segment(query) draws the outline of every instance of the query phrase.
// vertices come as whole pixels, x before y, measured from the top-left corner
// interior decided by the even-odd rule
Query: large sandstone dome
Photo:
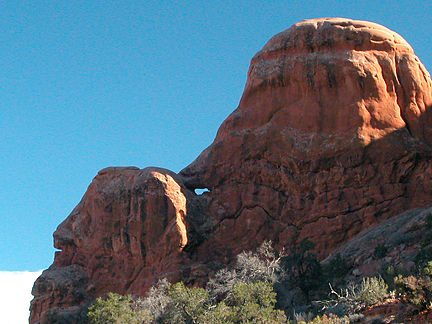
[[[254,249],[265,240],[272,240],[278,249],[294,247],[305,238],[313,241],[321,258],[325,258],[339,247],[366,230],[411,208],[429,206],[432,200],[432,82],[429,74],[414,53],[411,47],[402,37],[382,26],[373,23],[337,18],[302,21],[272,38],[252,60],[244,93],[238,108],[224,121],[213,144],[179,174],[156,168],[109,168],[99,172],[80,203],[54,234],[57,251],[54,263],[35,283],[30,323],[82,323],[86,306],[96,297],[111,292],[144,295],[149,287],[160,277],[184,281],[188,284],[203,284],[218,264],[230,264],[241,250]],[[209,192],[199,195],[193,191],[198,188],[208,188]]]
[[[398,34],[378,24],[339,18],[303,20],[272,38],[252,60],[244,93],[239,106],[221,126],[214,144],[183,173],[191,175],[209,174],[209,168],[218,166],[221,162],[226,165],[225,159],[231,154],[242,155],[239,159],[248,160],[247,151],[266,150],[277,160],[298,159],[304,161],[362,150],[381,139],[392,142],[385,150],[405,149],[412,144],[410,139],[416,139],[423,143],[432,144],[431,112],[429,108],[432,104],[432,87],[430,75],[417,57],[409,44]],[[204,181],[198,181],[197,186],[212,186],[218,178],[212,172]],[[245,149],[249,141],[253,147]],[[238,150],[238,145],[242,145],[242,149]],[[224,161],[217,161],[221,156]]]
[[[211,243],[218,248],[227,243],[222,228],[230,228],[237,242],[269,238],[285,246],[307,239],[314,240],[323,256],[340,244],[363,230],[406,209],[429,204],[431,176],[430,158],[432,139],[432,83],[429,74],[407,42],[398,34],[378,24],[339,18],[304,20],[272,38],[252,60],[245,89],[238,108],[223,122],[213,144],[195,161],[181,172],[187,185],[193,188],[208,188],[212,193],[212,206],[226,227],[219,227],[219,237],[224,237],[222,244]],[[254,225],[246,233],[242,229],[247,221]]]

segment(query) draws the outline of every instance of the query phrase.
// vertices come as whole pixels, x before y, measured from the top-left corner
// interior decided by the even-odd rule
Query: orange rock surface
[[[382,26],[373,23],[336,18],[302,21],[274,37],[252,59],[245,90],[238,108],[226,119],[220,128],[215,142],[181,173],[189,186],[210,188],[212,199],[210,210],[219,222],[214,239],[208,240],[208,249],[227,247],[229,240],[232,246],[246,249],[267,237],[284,247],[307,238],[315,242],[320,253],[324,255],[366,228],[409,208],[427,205],[431,196],[430,184],[432,171],[430,161],[432,139],[431,128],[432,85],[430,76],[414,53],[411,47],[402,37]]]
[[[194,195],[183,187],[178,176],[167,170],[155,168],[148,168],[141,170],[137,168],[108,168],[99,172],[88,189],[82,200],[67,219],[60,225],[54,234],[54,246],[61,251],[56,253],[54,264],[38,279],[33,291],[35,296],[31,310],[31,322],[40,323],[54,323],[60,318],[68,323],[81,322],[80,314],[65,312],[70,309],[77,311],[74,307],[89,302],[96,296],[103,295],[109,292],[142,294],[162,273],[174,281],[183,279],[178,270],[178,265],[184,261],[186,254],[181,252],[189,244],[187,231],[193,231],[194,222],[186,223],[185,216],[188,212],[188,205],[193,205]]]
[[[85,306],[95,298],[108,292],[143,294],[157,278],[168,277],[172,280],[183,280],[190,284],[202,284],[214,269],[215,263],[229,264],[241,250],[256,248],[264,240],[273,240],[277,248],[290,247],[305,239],[313,240],[319,255],[323,258],[361,232],[408,209],[430,205],[432,194],[432,83],[429,74],[414,53],[411,47],[401,36],[378,24],[339,18],[302,21],[274,37],[252,59],[245,90],[238,108],[224,121],[213,144],[178,175],[163,169],[111,168],[101,171],[92,183],[81,202],[55,233],[55,245],[59,250],[51,267],[45,271],[35,284],[30,323],[80,323],[84,315]],[[208,188],[209,192],[199,195],[193,193],[196,188]]]

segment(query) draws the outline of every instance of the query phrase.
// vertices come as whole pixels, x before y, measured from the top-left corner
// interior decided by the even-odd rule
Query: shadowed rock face
[[[432,194],[432,135],[431,131],[432,83],[429,75],[409,45],[402,37],[382,26],[367,22],[337,18],[302,21],[272,38],[252,60],[244,93],[238,108],[224,121],[213,144],[178,175],[164,169],[111,168],[102,170],[94,180],[80,203],[54,234],[57,251],[54,263],[36,282],[33,292],[35,297],[31,307],[31,323],[83,323],[84,307],[95,298],[108,292],[143,294],[159,277],[169,277],[172,281],[183,280],[190,284],[202,284],[211,272],[215,261],[228,265],[241,250],[254,248],[264,240],[273,240],[277,248],[288,247],[307,238],[316,244],[318,253],[323,258],[361,232],[408,209],[430,205]],[[195,188],[207,188],[211,191],[200,196],[193,193]]]

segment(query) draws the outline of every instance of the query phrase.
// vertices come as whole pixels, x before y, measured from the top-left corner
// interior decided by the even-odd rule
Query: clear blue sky
[[[127,0],[79,1],[5,0],[0,2],[0,180],[0,270],[37,270],[47,268],[53,261],[52,233],[79,201],[98,170],[108,166],[161,166],[177,172],[194,160],[213,140],[219,125],[237,106],[243,90],[250,59],[273,36],[300,20],[322,17],[343,17],[373,21],[400,33],[412,46],[430,72],[432,68],[432,9],[429,1],[241,1],[133,1]]]

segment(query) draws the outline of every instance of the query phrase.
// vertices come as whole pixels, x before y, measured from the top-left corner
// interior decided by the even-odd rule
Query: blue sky
[[[35,271],[49,267],[53,260],[52,233],[79,201],[98,170],[108,166],[161,166],[177,172],[194,160],[213,140],[219,125],[237,106],[243,90],[250,59],[271,37],[303,19],[323,17],[346,17],[379,23],[401,34],[412,46],[428,70],[432,71],[432,9],[429,1],[243,1],[132,1],[128,0],[80,1],[8,1],[0,1],[0,174],[0,271]]]

